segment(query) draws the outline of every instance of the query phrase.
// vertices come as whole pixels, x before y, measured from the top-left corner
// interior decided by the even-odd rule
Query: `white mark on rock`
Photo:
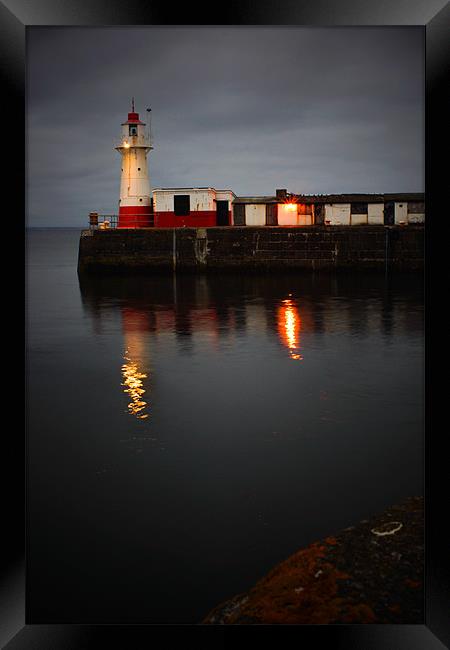
[[[394,534],[400,530],[404,525],[400,522],[395,521],[393,522],[389,522],[371,530],[372,533],[378,536],[383,536],[390,535]]]

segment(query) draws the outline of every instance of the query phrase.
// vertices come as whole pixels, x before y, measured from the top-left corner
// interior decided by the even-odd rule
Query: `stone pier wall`
[[[424,226],[359,226],[259,227],[159,228],[128,230],[86,230],[81,233],[78,266],[80,272],[104,270],[113,271],[201,271],[227,269],[269,270],[274,269],[290,269],[325,270],[369,268],[408,270],[422,270],[424,261]]]

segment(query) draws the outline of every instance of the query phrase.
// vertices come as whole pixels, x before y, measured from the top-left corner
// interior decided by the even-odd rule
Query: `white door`
[[[402,203],[397,203],[396,201],[395,206],[395,222],[396,224],[402,222],[407,223],[408,219],[407,212],[407,204],[406,202]]]

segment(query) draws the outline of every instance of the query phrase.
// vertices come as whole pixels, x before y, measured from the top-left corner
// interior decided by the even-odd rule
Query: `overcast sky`
[[[204,186],[233,190],[238,195],[272,195],[278,187],[301,193],[382,192],[409,192],[424,191],[424,41],[422,28],[207,27],[55,28],[30,27],[28,31],[27,106],[28,226],[84,226],[90,210],[117,214],[120,179],[120,156],[113,148],[134,96],[137,110],[145,122],[147,107],[151,107],[154,150],[148,155],[151,187]]]

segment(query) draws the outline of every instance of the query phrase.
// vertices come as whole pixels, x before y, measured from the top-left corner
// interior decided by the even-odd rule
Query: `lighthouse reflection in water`
[[[122,311],[124,338],[124,363],[122,364],[123,390],[130,400],[128,403],[128,412],[138,419],[143,420],[149,418],[149,408],[147,392],[148,392],[148,381],[149,375],[145,365],[148,351],[145,346],[145,342],[143,336],[143,330],[145,333],[147,319],[146,315],[134,310],[123,308]]]

